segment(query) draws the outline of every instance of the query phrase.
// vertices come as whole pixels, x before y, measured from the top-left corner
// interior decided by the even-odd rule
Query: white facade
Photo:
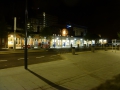
[[[72,44],[72,47],[78,47],[78,44],[80,48],[81,47],[85,45],[87,46],[95,44],[95,40],[84,40],[83,38],[79,38],[66,36],[55,36],[57,35],[50,37],[52,38],[48,40],[48,39],[45,38],[47,37],[40,37],[37,35],[33,38],[30,36],[28,37],[27,42],[28,45],[34,46],[34,48],[38,48],[41,47],[41,44],[43,48],[46,48],[49,44],[49,48],[67,48],[71,47]],[[24,39],[25,41],[25,39],[17,35],[16,36],[16,48],[22,48],[22,47],[25,43]],[[10,47],[14,47],[14,38],[12,34],[8,36],[8,48]],[[99,42],[100,45],[108,43],[106,42],[108,41],[104,39],[100,39]]]

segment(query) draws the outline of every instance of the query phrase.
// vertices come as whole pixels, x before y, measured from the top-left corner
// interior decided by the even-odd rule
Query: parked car
[[[31,45],[27,45],[27,49],[30,49],[35,48]],[[23,45],[22,48],[25,49],[25,45]]]

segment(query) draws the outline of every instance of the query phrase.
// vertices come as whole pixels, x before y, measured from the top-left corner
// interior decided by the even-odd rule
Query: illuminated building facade
[[[28,35],[27,41],[27,45],[33,46],[35,48],[40,48],[38,47],[46,48],[48,46],[51,48],[67,48],[71,47],[71,45],[74,47],[87,45],[91,44],[91,45],[95,44],[95,40],[84,40],[83,36],[86,34],[86,28],[74,25],[70,25],[70,24],[66,26],[60,27],[60,30],[56,33],[57,32],[53,33],[53,34],[50,39],[48,39],[45,37],[41,37],[38,32],[39,32],[43,29],[42,28],[51,26],[55,27],[54,25],[58,24],[57,23],[57,18],[53,16],[49,15],[44,12],[42,14],[38,15],[38,18],[33,18],[29,19],[27,25],[27,29],[28,31],[32,31],[32,36],[30,35]],[[25,29],[20,29],[19,31],[17,27],[16,34],[16,40],[15,45],[17,50],[17,48],[22,48],[25,43],[25,41],[24,36],[20,35],[20,32],[18,32]],[[14,33],[12,31],[10,34],[9,32],[8,39],[8,48],[10,48],[14,47],[14,40],[15,38],[13,37]],[[99,43],[103,44],[107,43],[107,40],[99,40]]]
[[[34,37],[28,36],[27,40],[27,42],[28,40],[27,45],[33,46],[35,48],[40,48],[40,47],[44,48],[48,48],[49,45],[49,48],[70,48],[72,44],[73,47],[77,47],[79,45],[81,47],[85,45],[87,46],[92,45],[96,44],[95,43],[95,40],[84,40],[84,38],[79,37],[75,37],[67,35],[68,31],[67,29],[63,28],[62,33],[63,34],[53,34],[50,39],[46,39],[46,37],[41,37],[37,34],[34,35]],[[20,36],[18,35],[20,34],[16,34],[16,48],[20,48],[20,50],[25,43],[24,38]],[[13,33],[12,33],[8,35],[8,48],[10,48],[14,46],[14,40]],[[108,43],[107,42],[107,40],[105,39],[100,39],[99,42],[101,45],[104,44]]]

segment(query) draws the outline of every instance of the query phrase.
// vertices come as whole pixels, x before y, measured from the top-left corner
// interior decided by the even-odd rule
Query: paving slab
[[[23,66],[11,68],[4,69],[0,69],[0,90],[90,90],[93,88],[97,87],[102,84],[106,82],[106,80],[109,80],[116,76],[120,74],[120,53],[119,51],[115,52],[109,51],[95,51],[94,53],[92,52],[82,52],[78,53],[77,51],[76,55],[72,55],[71,53],[61,54],[61,55],[64,59],[62,60],[49,62],[36,64],[30,65],[28,66],[28,70],[25,70]]]

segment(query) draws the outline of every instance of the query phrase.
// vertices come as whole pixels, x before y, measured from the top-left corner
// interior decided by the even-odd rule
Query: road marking
[[[0,62],[9,61],[7,60],[0,60]]]
[[[20,58],[16,60],[21,60],[25,58]]]
[[[46,56],[39,56],[41,57],[35,57],[37,58],[41,58]]]
[[[20,59],[16,59],[19,60],[23,60],[25,58],[18,58]],[[28,57],[27,59],[29,59]]]
[[[52,57],[57,55],[53,55],[50,57]]]

